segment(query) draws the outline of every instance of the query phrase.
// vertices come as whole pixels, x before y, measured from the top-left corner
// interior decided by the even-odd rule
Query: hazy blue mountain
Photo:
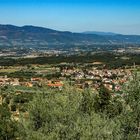
[[[66,31],[59,31],[41,27],[31,26],[25,26],[21,27],[10,25],[0,25],[0,46],[20,46],[27,47],[52,46],[50,45],[57,46],[77,45],[98,44],[109,44],[128,43],[135,43],[140,44],[140,36],[136,35],[122,35],[111,33],[100,33],[100,36],[99,34],[85,33],[74,33]]]
[[[86,34],[90,34],[103,35],[119,35],[116,33],[110,32],[106,32],[94,31],[86,31],[82,33]]]

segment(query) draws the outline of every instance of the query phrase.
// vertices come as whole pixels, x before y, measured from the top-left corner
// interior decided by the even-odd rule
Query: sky
[[[58,30],[65,31],[79,32],[90,31],[96,31],[113,32],[125,34],[136,34],[140,35],[140,0],[0,0],[0,24],[11,24],[19,26],[28,25],[32,25],[45,27]]]

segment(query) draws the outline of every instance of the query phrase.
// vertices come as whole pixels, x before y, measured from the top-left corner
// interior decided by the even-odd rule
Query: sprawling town
[[[101,70],[97,68],[99,67],[93,67],[88,70],[89,69],[84,70],[81,68],[77,68],[73,66],[70,66],[69,68],[69,64],[64,65],[66,66],[61,66],[61,68],[57,67],[44,68],[41,66],[34,66],[33,65],[34,69],[30,71],[36,71],[36,75],[32,75],[34,76],[29,79],[25,79],[25,81],[17,76],[16,78],[11,78],[6,75],[0,77],[0,86],[4,86],[8,85],[15,86],[28,86],[26,87],[40,86],[43,84],[49,87],[56,87],[61,88],[65,85],[64,84],[66,81],[78,88],[80,89],[89,88],[89,87],[96,90],[100,87],[101,84],[104,84],[106,88],[107,88],[111,91],[115,90],[117,91],[121,91],[121,86],[128,81],[129,78],[131,78],[131,74],[135,66],[130,67],[132,68],[126,69],[121,69],[121,68],[109,70],[107,69],[103,69]],[[52,73],[52,77],[49,77],[49,79],[42,77],[42,75],[46,75],[51,72]],[[16,67],[18,68],[14,67],[15,71],[22,68]],[[1,68],[1,72],[3,70],[10,70],[9,68],[5,69],[6,68],[2,69]],[[94,62],[95,65],[95,63],[100,65],[100,62]],[[37,75],[40,75],[40,77],[37,77]]]

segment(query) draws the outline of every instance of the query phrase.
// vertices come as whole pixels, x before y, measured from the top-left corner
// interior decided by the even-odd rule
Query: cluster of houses
[[[19,80],[18,78],[9,78],[6,76],[1,76],[0,79],[0,86],[10,85],[15,86],[20,85]]]
[[[127,82],[127,81],[131,76],[131,71],[127,69],[119,69],[109,70],[105,69],[101,70],[95,69],[90,70],[74,69],[63,69],[61,72],[62,76],[70,77],[69,78],[73,81],[74,81],[76,86],[80,88],[84,88],[89,87],[96,89],[98,89],[102,83],[107,89],[109,89],[111,91],[121,91],[121,86],[122,88],[123,83]]]
[[[44,84],[49,87],[62,89],[63,85],[63,82],[59,80],[50,80],[39,78],[31,78],[31,80],[27,82],[22,81],[21,83],[20,80],[17,78],[9,78],[6,76],[1,76],[0,79],[0,86],[4,86],[8,85],[15,86],[24,86],[28,87],[39,86],[45,85]]]
[[[17,78],[9,78],[6,76],[0,77],[0,86],[10,85],[14,86],[18,86],[19,85],[28,87],[39,86],[45,85],[49,87],[62,89],[63,85],[64,85],[62,81],[68,78],[71,83],[74,83],[75,86],[82,89],[90,87],[96,89],[98,89],[102,83],[105,87],[112,91],[121,91],[121,86],[122,88],[123,83],[127,82],[128,80],[131,76],[131,70],[127,69],[115,69],[111,70],[105,69],[100,70],[95,68],[93,69],[87,70],[83,70],[80,68],[64,68],[59,72],[61,72],[61,76],[60,79],[50,80],[45,79],[41,78],[31,78],[28,82],[22,81],[22,82]]]

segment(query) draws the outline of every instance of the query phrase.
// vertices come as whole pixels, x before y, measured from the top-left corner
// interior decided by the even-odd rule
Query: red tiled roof
[[[48,86],[53,87],[62,87],[64,85],[60,83],[56,83],[58,84],[47,84]]]

